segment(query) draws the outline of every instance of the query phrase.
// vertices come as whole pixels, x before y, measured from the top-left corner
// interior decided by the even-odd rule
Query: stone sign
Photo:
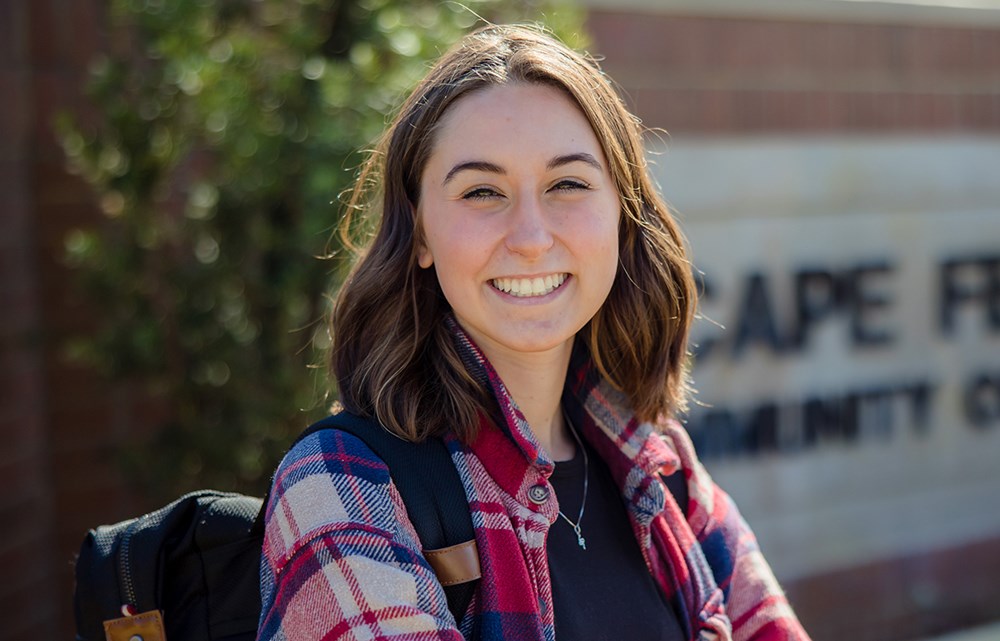
[[[1000,144],[969,141],[765,141],[678,143],[655,159],[664,191],[672,199],[691,244],[702,293],[701,316],[694,330],[694,379],[698,394],[686,424],[707,467],[744,510],[780,578],[801,577],[881,559],[962,544],[1000,534]]]

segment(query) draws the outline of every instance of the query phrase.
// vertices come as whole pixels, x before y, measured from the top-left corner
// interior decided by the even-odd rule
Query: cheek
[[[450,299],[471,285],[478,283],[488,252],[473,234],[466,233],[456,225],[439,228],[428,228],[428,236],[422,256],[422,266],[426,261],[426,266],[433,264],[439,283],[444,294]]]
[[[433,265],[438,267],[443,263],[447,264],[450,260],[455,245],[454,230],[453,226],[448,224],[447,219],[440,211],[432,208],[428,211],[420,210],[417,218],[416,241],[418,262],[420,266],[426,269]]]
[[[484,263],[491,250],[492,244],[490,227],[484,222],[458,216],[442,216],[440,220],[427,221],[425,245],[438,266],[443,264],[466,271],[473,269]]]
[[[461,316],[465,316],[471,313],[479,304],[481,283],[459,262],[455,262],[453,254],[439,259],[433,264],[437,281],[443,295],[449,306]]]
[[[620,267],[619,252],[618,247],[617,236],[613,236],[612,241],[608,243],[607,249],[600,254],[603,258],[602,265],[606,286],[609,293]]]
[[[461,285],[451,278],[450,279],[447,270],[442,270],[441,265],[439,264],[435,266],[438,283],[442,293],[448,303],[453,309],[462,307]]]
[[[600,242],[595,244],[592,253],[595,261],[595,265],[599,265],[599,269],[603,286],[606,290],[606,294],[610,292],[620,266],[619,241],[619,231],[616,223],[608,226],[601,232]]]
[[[619,236],[620,232],[619,227],[619,217],[615,216],[606,216],[599,219],[593,230],[591,240],[592,246],[592,250],[597,257],[617,263],[619,252]]]

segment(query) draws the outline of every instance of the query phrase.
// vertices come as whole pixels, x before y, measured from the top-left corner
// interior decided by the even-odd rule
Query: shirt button
[[[549,488],[544,485],[536,485],[529,488],[527,493],[529,500],[538,505],[542,505],[548,500],[550,493]]]

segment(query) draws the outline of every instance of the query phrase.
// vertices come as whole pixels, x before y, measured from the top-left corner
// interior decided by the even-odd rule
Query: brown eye
[[[468,200],[487,200],[501,197],[499,193],[493,189],[485,187],[477,187],[463,194],[462,198]]]
[[[564,179],[555,184],[550,190],[557,191],[586,190],[590,189],[590,185],[581,181],[576,180]]]

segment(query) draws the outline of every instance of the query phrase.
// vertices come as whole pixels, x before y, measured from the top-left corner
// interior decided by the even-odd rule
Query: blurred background
[[[694,372],[699,401],[686,420],[706,465],[742,508],[806,627],[816,640],[914,640],[974,629],[981,639],[1000,638],[1000,257],[1000,1],[773,0],[468,1],[463,4],[383,0],[0,0],[0,306],[0,484],[1,641],[72,638],[72,559],[87,529],[156,508],[181,491],[205,486],[259,493],[290,438],[329,406],[322,364],[328,296],[345,269],[344,253],[331,233],[340,216],[339,196],[394,106],[438,54],[479,20],[544,22],[568,42],[597,54],[647,128],[655,175],[688,234],[703,290],[702,315],[695,329]]]

